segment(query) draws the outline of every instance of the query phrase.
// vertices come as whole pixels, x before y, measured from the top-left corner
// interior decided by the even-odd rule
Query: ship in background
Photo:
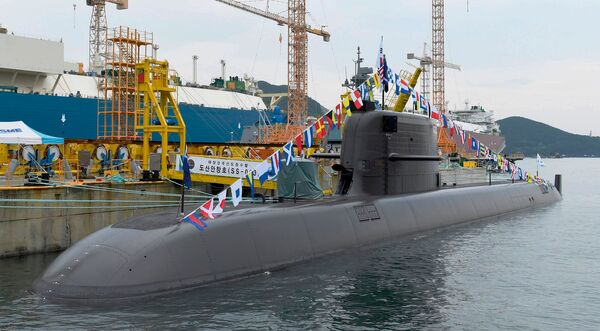
[[[73,140],[94,140],[98,138],[98,121],[99,97],[101,93],[101,78],[85,71],[82,63],[73,63],[64,60],[64,47],[63,42],[19,36],[9,33],[6,28],[0,28],[0,121],[14,121],[21,120],[40,131]],[[193,83],[183,85],[178,75],[169,76],[171,85],[176,88],[177,101],[184,120],[188,126],[187,141],[193,143],[239,143],[245,130],[251,137],[258,123],[267,122],[272,118],[272,113],[265,104],[253,79],[249,77],[229,77],[229,81],[223,77],[214,79],[210,85],[203,86]],[[223,62],[222,74],[225,74]]]

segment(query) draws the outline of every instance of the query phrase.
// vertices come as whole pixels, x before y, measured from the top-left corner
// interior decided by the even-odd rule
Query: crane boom
[[[218,2],[237,8],[274,21],[280,25],[290,25],[289,19],[280,15],[256,8],[246,4],[239,1],[231,0],[215,0]],[[330,33],[324,30],[324,28],[319,29],[317,28],[313,28],[309,25],[305,25],[305,30],[309,33],[323,37],[323,40],[327,42],[330,40]]]

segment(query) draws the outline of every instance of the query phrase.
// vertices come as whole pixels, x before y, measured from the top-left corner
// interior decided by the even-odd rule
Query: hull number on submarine
[[[368,205],[355,206],[354,208],[357,216],[360,222],[371,221],[380,219],[380,217],[376,208],[375,205],[371,204],[366,204]]]

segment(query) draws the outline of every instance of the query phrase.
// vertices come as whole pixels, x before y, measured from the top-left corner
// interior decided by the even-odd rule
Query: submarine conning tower
[[[429,191],[439,189],[439,162],[440,158],[437,153],[437,129],[433,121],[429,118],[407,113],[383,111],[370,111],[368,112],[353,112],[345,125],[339,166],[335,168],[340,172],[340,180],[337,193],[353,195],[388,195]]]

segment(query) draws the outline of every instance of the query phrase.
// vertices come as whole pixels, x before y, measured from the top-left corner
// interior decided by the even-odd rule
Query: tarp
[[[22,121],[16,121],[14,122],[0,122],[0,144],[21,144],[26,145],[49,144],[64,144],[64,139],[62,138],[50,136],[39,132],[29,127]]]
[[[296,159],[292,165],[286,166],[284,161],[282,164],[281,170],[277,176],[278,193],[280,197],[292,199],[294,196],[294,185],[296,190],[296,197],[299,199],[320,199],[323,197],[323,193],[317,174],[317,164],[310,160]]]

